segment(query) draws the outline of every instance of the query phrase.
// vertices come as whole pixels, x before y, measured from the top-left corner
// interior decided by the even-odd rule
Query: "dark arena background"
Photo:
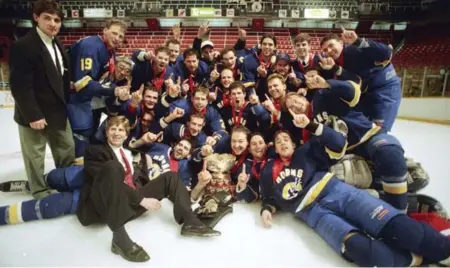
[[[126,21],[128,28],[123,42],[117,50],[117,55],[130,57],[138,49],[150,51],[164,45],[167,40],[173,38],[178,24],[181,53],[192,45],[200,26],[209,23],[209,38],[217,51],[233,46],[240,37],[240,29],[245,29],[246,47],[256,46],[264,33],[270,33],[277,37],[277,52],[288,53],[292,60],[296,58],[293,38],[300,33],[308,33],[311,37],[311,53],[321,53],[320,39],[330,33],[342,34],[343,29],[355,31],[358,36],[390,45],[393,49],[392,62],[401,81],[403,98],[392,133],[400,140],[407,156],[422,164],[432,181],[423,192],[439,200],[444,207],[450,207],[450,171],[450,156],[450,62],[450,0],[192,0],[163,0],[159,1],[123,0],[60,0],[65,19],[58,36],[66,48],[86,36],[101,35],[106,20],[116,18]],[[171,203],[167,199],[162,202],[162,211],[146,214],[127,225],[127,230],[136,242],[143,246],[152,257],[145,265],[153,267],[272,267],[354,266],[336,253],[309,227],[290,215],[282,213],[274,215],[272,228],[268,230],[262,227],[260,221],[260,203],[246,204],[235,204],[233,213],[227,216],[215,227],[223,233],[218,239],[184,238],[179,235],[179,227],[173,220]],[[82,227],[74,215],[70,216],[15,225],[0,226],[0,266],[130,266],[134,264],[110,253],[111,233],[107,227],[100,225]],[[32,26],[32,0],[0,0],[0,183],[11,180],[26,180],[16,122],[13,121],[14,100],[10,91],[8,57],[11,44],[28,33]],[[28,193],[4,193],[0,192],[0,207],[30,199]],[[49,148],[44,162],[46,172],[55,168]]]

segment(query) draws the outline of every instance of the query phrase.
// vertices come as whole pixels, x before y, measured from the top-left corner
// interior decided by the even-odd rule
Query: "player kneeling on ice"
[[[110,117],[106,125],[107,143],[95,145],[89,145],[86,150],[84,167],[78,166],[65,169],[56,169],[47,175],[47,183],[60,192],[46,197],[40,200],[31,200],[8,206],[0,207],[0,225],[42,219],[54,218],[64,215],[76,213],[81,224],[85,226],[95,223],[106,223],[113,233],[111,249],[113,253],[119,254],[124,258],[133,262],[147,262],[150,258],[143,248],[132,241],[129,237],[124,227],[127,222],[140,216],[148,210],[157,212],[161,207],[160,200],[167,198],[174,203],[174,216],[177,224],[182,224],[181,235],[207,237],[221,234],[202,223],[193,212],[190,205],[190,196],[183,182],[175,172],[165,172],[149,182],[148,176],[149,168],[144,161],[132,166],[133,159],[130,151],[123,148],[122,144],[128,136],[130,128],[129,122],[124,116]],[[141,160],[147,159],[146,154],[141,154]]]
[[[335,162],[329,157],[345,150],[346,139],[344,135],[322,124],[311,122],[305,114],[294,115],[294,124],[298,127],[308,129],[313,135],[310,140],[300,147],[296,149],[290,134],[282,130],[277,132],[274,137],[275,148],[280,157],[268,162],[261,175],[261,191],[263,204],[261,216],[264,225],[269,228],[272,224],[272,214],[279,210],[290,212],[313,228],[333,249],[347,259],[361,266],[405,266],[435,263],[450,265],[450,239],[437,231],[427,224],[414,220],[385,202],[370,195],[367,191],[358,189],[343,182],[331,173],[327,172],[330,167]]]

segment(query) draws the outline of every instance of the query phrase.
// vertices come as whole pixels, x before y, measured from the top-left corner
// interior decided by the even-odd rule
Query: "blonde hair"
[[[127,31],[127,27],[128,27],[125,21],[118,19],[111,19],[106,22],[105,28],[108,29],[112,26],[115,25],[119,25],[123,30],[125,32]]]
[[[277,73],[272,73],[274,74],[269,75],[267,79],[267,83],[269,83],[271,80],[278,79],[284,84],[286,79],[281,75]]]
[[[122,126],[124,127],[127,134],[128,135],[129,135],[131,127],[130,128],[130,123],[128,119],[124,116],[120,115],[118,116],[116,116],[108,118],[106,122],[106,130],[107,130],[113,126]]]

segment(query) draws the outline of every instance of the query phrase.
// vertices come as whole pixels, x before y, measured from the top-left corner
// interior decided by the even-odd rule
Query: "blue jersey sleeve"
[[[257,104],[252,107],[252,111],[256,118],[257,119],[258,127],[259,130],[262,131],[269,129],[271,125],[272,118],[270,112],[268,112],[261,104]]]
[[[260,196],[262,203],[262,210],[268,209],[271,213],[275,213],[279,208],[274,197],[274,185],[272,176],[273,162],[273,160],[266,165],[261,174],[260,181]]]
[[[92,46],[89,42],[78,44],[75,49],[71,50],[71,58],[73,69],[72,69],[75,92],[85,100],[89,100],[93,97],[109,96],[113,96],[115,85],[106,86],[101,84],[98,80],[99,80],[103,73],[103,66],[107,63],[102,62],[101,55],[102,51],[96,46]]]
[[[325,169],[327,169],[341,159],[345,154],[348,144],[346,138],[343,133],[341,133],[323,124],[319,124],[319,126],[315,133],[313,133],[314,137],[309,141],[311,147],[313,159],[317,162],[318,165]]]
[[[226,130],[224,122],[221,116],[217,110],[212,107],[208,107],[209,117],[209,127],[213,133],[213,136],[216,136],[218,140],[219,139],[223,137],[226,134]]]
[[[355,107],[358,103],[360,99],[361,93],[361,88],[360,90],[361,85],[349,80],[347,81],[331,80],[327,80],[327,81],[330,86],[331,90],[330,90],[333,96],[340,99],[350,107]]]
[[[256,71],[254,64],[254,58],[253,60],[254,55],[250,54],[243,59],[243,64],[241,65],[242,81],[246,86],[246,87],[253,86],[256,81],[257,76]]]
[[[385,66],[389,64],[391,60],[393,52],[391,48],[384,44],[379,42],[377,42],[363,38],[358,38],[358,40],[352,45],[357,46],[357,48],[362,52],[363,52],[366,57],[374,61],[376,66]]]

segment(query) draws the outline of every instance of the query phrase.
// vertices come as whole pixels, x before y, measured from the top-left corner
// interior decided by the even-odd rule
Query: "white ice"
[[[180,228],[173,219],[171,202],[165,200],[161,211],[154,213],[148,213],[126,225],[131,238],[146,249],[151,256],[151,260],[143,265],[154,267],[291,267],[310,266],[348,266],[353,265],[345,261],[306,225],[287,214],[275,214],[272,229],[265,229],[261,226],[259,218],[259,204],[235,204],[233,213],[225,217],[216,227],[223,235],[216,238],[188,238],[180,236]],[[0,266],[136,266],[141,264],[130,263],[110,252],[111,231],[105,226],[82,227],[75,216],[66,216],[56,219],[28,222],[19,225],[0,226]],[[402,143],[407,155],[422,163],[431,176],[431,182],[423,192],[440,200],[445,207],[450,207],[450,182],[449,177],[450,159],[447,155],[450,151],[450,127],[409,121],[397,121],[393,131]],[[13,108],[0,109],[0,181],[26,179],[21,153],[17,126],[13,119]],[[30,199],[29,195],[22,193],[0,193],[0,206]],[[55,167],[48,149],[44,168],[48,172]]]

